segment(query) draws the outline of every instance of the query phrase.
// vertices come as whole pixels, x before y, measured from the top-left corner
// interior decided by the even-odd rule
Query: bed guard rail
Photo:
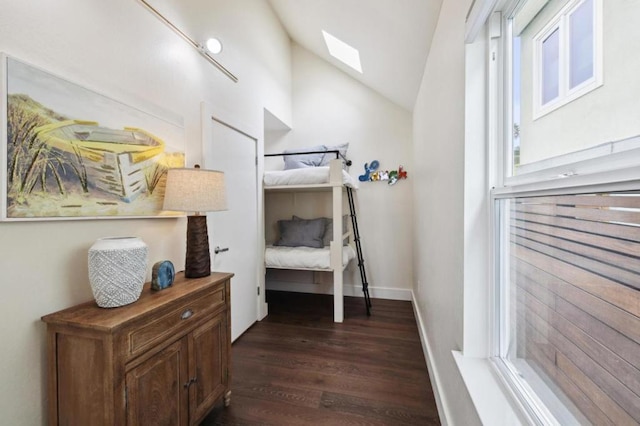
[[[323,150],[321,151],[304,151],[298,152],[280,153],[264,154],[264,157],[273,157],[282,156],[299,155],[322,154],[335,154],[337,159],[342,158],[345,162],[345,166],[352,166],[352,161],[348,159],[343,155],[341,154],[339,150]]]

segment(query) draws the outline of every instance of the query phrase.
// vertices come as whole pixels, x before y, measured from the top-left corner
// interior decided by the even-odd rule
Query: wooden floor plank
[[[319,408],[322,395],[322,392],[317,390],[310,390],[289,385],[285,386],[270,383],[266,383],[258,378],[252,377],[245,374],[240,374],[234,382],[233,395],[235,396],[242,395],[253,398],[269,401],[278,401],[301,407],[312,408]]]
[[[384,421],[364,418],[356,415],[332,412],[331,410],[320,410],[302,409],[286,403],[261,400],[243,396],[239,396],[232,401],[231,406],[227,408],[217,407],[212,412],[201,424],[201,426],[228,426],[232,425],[237,426],[331,426],[337,425],[354,426],[389,426]]]
[[[400,379],[407,383],[423,384],[429,382],[428,371],[416,371],[415,369],[397,368],[388,365],[382,366],[374,364],[368,364],[346,360],[340,360],[334,357],[330,358],[321,355],[297,354],[291,352],[285,353],[276,348],[268,348],[258,345],[244,345],[234,348],[234,357],[245,362],[259,362],[265,365],[322,372],[330,374],[376,379],[375,378],[396,380]]]
[[[367,316],[362,298],[345,297],[345,323],[333,323],[332,296],[277,292],[268,292],[269,316],[246,331],[232,346],[232,395],[230,408],[218,406],[200,425],[436,425],[440,424],[411,302],[373,299],[372,316]]]
[[[423,412],[405,407],[394,405],[388,405],[376,400],[369,400],[365,398],[349,397],[339,394],[324,391],[321,403],[324,408],[335,412],[342,413],[355,414],[365,418],[374,418],[388,425],[440,425],[439,417],[435,416],[426,416]]]
[[[432,397],[431,390],[422,385],[408,384],[390,380],[376,380],[327,374],[319,372],[307,371],[302,372],[284,368],[252,364],[243,365],[243,374],[254,377],[260,376],[274,375],[268,383],[280,386],[291,386],[308,390],[319,390],[323,392],[333,391],[344,395],[374,399],[382,402],[386,401],[419,409],[426,399]]]

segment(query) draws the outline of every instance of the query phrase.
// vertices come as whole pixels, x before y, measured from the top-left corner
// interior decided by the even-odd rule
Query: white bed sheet
[[[330,270],[330,252],[329,247],[319,248],[299,247],[267,246],[265,252],[265,264],[267,268],[292,269],[326,270]],[[354,249],[347,245],[343,247],[343,267],[356,257]]]
[[[311,167],[287,170],[271,171],[265,171],[264,176],[264,183],[265,187],[274,186],[299,185],[324,184],[329,183],[329,166]],[[342,170],[343,184],[354,189],[358,189],[358,181],[355,179],[344,170]]]

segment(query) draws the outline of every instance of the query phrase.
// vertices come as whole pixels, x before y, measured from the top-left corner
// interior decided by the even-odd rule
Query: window
[[[640,418],[640,279],[640,166],[640,122],[634,118],[640,107],[640,84],[630,76],[640,75],[640,62],[627,52],[640,46],[640,2],[604,2],[600,0],[522,0],[509,2],[501,10],[503,18],[502,37],[488,41],[502,64],[493,67],[496,81],[490,103],[496,101],[494,122],[489,122],[494,145],[497,174],[491,194],[494,218],[493,227],[495,292],[498,308],[494,362],[536,424],[637,424]],[[602,84],[603,69],[607,72],[606,84]]]
[[[533,61],[534,85],[537,91],[534,100],[534,118],[539,118],[570,102],[602,85],[602,76],[597,62],[601,60],[599,37],[601,27],[596,25],[596,8],[597,0],[570,1],[533,39],[535,56]]]
[[[510,112],[504,116],[508,126],[503,137],[505,161],[504,166],[505,185],[511,186],[534,182],[551,181],[559,177],[604,172],[610,168],[607,162],[600,161],[605,157],[617,158],[629,168],[640,161],[640,121],[635,119],[635,113],[640,107],[640,80],[633,77],[640,74],[640,63],[629,54],[630,49],[640,49],[640,32],[631,24],[638,5],[598,0],[520,0],[511,4],[511,9],[504,10],[504,60],[507,65],[504,108]]]
[[[559,97],[559,84],[560,62],[560,30],[556,27],[541,43],[542,56],[541,59],[541,82],[542,104],[546,105]]]
[[[588,0],[579,5],[573,13],[569,14],[569,89],[571,90],[593,78],[594,78],[595,46],[594,21],[594,4],[593,0]]]
[[[530,197],[522,196],[500,199],[496,206],[502,217],[500,239],[503,256],[502,285],[502,337],[500,357],[506,373],[514,377],[534,397],[529,400],[544,425],[553,417],[561,424],[635,424],[633,419],[640,419],[640,335],[640,215],[640,194],[632,192],[617,192]]]

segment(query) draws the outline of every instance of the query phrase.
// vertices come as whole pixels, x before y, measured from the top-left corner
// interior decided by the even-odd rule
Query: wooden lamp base
[[[209,244],[206,215],[199,215],[197,216],[188,216],[187,233],[187,242],[185,268],[185,277],[190,278],[199,278],[211,275],[211,270]]]

